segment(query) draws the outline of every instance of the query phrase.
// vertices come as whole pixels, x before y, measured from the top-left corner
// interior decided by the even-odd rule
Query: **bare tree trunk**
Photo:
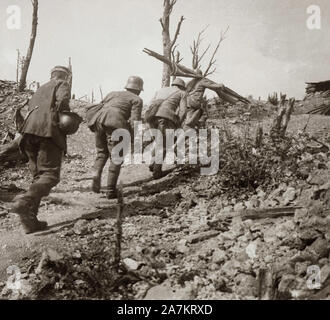
[[[279,107],[278,114],[274,120],[270,130],[270,136],[273,138],[281,137],[284,138],[287,128],[294,106],[295,100],[294,98],[290,98],[287,103],[285,100],[286,96],[281,94],[280,104]]]
[[[163,55],[170,60],[171,60],[171,42],[169,30],[170,20],[170,0],[164,0],[164,7],[163,16],[161,20],[162,28],[163,50]],[[162,85],[162,87],[166,87],[170,86],[170,80],[171,72],[170,68],[167,64],[163,64]]]
[[[19,76],[20,62],[20,52],[17,48],[17,59],[16,74],[16,82],[18,85],[19,80]]]
[[[171,40],[170,33],[170,16],[172,12],[173,8],[177,1],[178,0],[164,0],[163,5],[164,9],[162,18],[159,19],[162,27],[163,52],[164,57],[170,61],[172,61],[172,54],[174,57],[174,53],[175,49],[174,46],[177,40],[184,17],[182,15],[176,29],[176,31],[173,40]],[[163,65],[162,83],[162,87],[166,87],[170,86],[171,71],[171,66],[165,63]]]
[[[284,137],[286,133],[287,127],[291,117],[292,112],[294,107],[295,100],[296,99],[293,98],[289,99],[288,103],[284,117],[282,126],[281,131],[280,133],[282,137]]]
[[[68,68],[70,72],[70,75],[68,77],[68,81],[70,88],[70,93],[72,89],[72,85],[73,77],[72,70],[71,57],[69,57],[69,63]]]
[[[26,57],[24,61],[24,66],[23,64],[21,76],[18,88],[19,92],[23,91],[26,85],[26,80],[29,67],[32,56],[34,46],[37,32],[38,16],[38,0],[32,0],[33,8],[32,29],[30,38],[30,42]]]

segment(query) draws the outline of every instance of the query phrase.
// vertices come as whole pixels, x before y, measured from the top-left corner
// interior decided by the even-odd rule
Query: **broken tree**
[[[170,28],[170,16],[172,12],[173,8],[177,1],[178,0],[164,0],[163,5],[164,10],[163,11],[163,16],[159,20],[161,24],[162,28],[163,52],[164,56],[171,61],[174,56],[175,46],[181,27],[183,20],[184,22],[184,18],[182,15],[176,29],[176,31],[173,40],[171,40],[169,28]],[[168,64],[164,63],[163,66],[162,87],[166,87],[170,86],[170,82],[171,70]]]
[[[285,135],[288,124],[292,113],[295,101],[295,98],[290,98],[287,102],[286,100],[286,96],[285,94],[281,94],[279,107],[277,116],[276,117],[273,122],[270,132],[271,137],[274,138],[279,137],[283,138]]]
[[[37,32],[38,16],[38,0],[32,0],[33,9],[32,24],[32,29],[30,38],[30,42],[26,57],[25,57],[23,65],[19,84],[18,89],[20,92],[23,91],[26,85],[26,81],[27,75],[31,60],[35,42]]]
[[[175,62],[156,52],[146,48],[142,51],[168,65],[172,76],[181,77],[188,77],[192,78],[201,79],[205,77],[197,73],[196,71],[176,62]],[[250,104],[249,100],[243,97],[234,91],[224,86],[223,88],[216,90],[217,95],[221,98],[231,103],[235,103],[240,101],[246,104]]]

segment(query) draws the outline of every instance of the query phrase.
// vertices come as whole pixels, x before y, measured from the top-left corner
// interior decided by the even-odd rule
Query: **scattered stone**
[[[330,277],[330,265],[328,264],[326,265],[324,265],[321,269],[320,273],[321,277],[321,284],[324,284]]]
[[[276,230],[275,232],[274,227],[271,227],[269,228],[263,232],[263,238],[266,243],[271,243],[277,241],[278,238],[277,237]]]
[[[220,264],[225,261],[227,256],[226,257],[226,253],[225,251],[218,248],[216,248],[213,253],[212,256],[212,261],[217,264]]]
[[[217,231],[209,230],[211,231],[201,232],[203,233],[194,234],[190,236],[186,239],[188,243],[195,243],[203,241],[217,236],[221,232]]]
[[[181,198],[181,196],[180,192],[169,192],[163,191],[165,192],[162,192],[156,196],[155,201],[157,202],[157,206],[162,207],[160,208],[172,206]]]
[[[265,200],[266,196],[266,194],[263,190],[259,190],[259,192],[257,194],[258,199],[261,201]]]
[[[185,239],[181,239],[178,243],[177,248],[176,246],[176,250],[180,253],[184,254],[188,252],[189,250],[188,246],[185,244],[187,244],[187,240]]]
[[[301,289],[306,283],[306,280],[301,279],[292,274],[284,274],[282,277],[280,282],[278,286],[278,290],[280,294],[280,297],[284,299],[289,299],[293,297],[294,293]]]
[[[139,263],[134,260],[130,258],[127,258],[123,259],[123,262],[127,268],[133,270],[137,270],[139,266]]]
[[[225,262],[223,266],[221,267],[221,271],[227,276],[230,278],[234,278],[240,269],[241,265],[241,263],[236,260],[230,260],[226,262]]]
[[[238,212],[246,209],[246,205],[245,207],[244,203],[240,202],[234,205],[234,211]]]
[[[237,294],[241,295],[245,297],[256,297],[257,295],[257,280],[252,275],[244,274],[243,275],[242,273],[235,277],[235,282],[237,286],[236,290]]]
[[[330,248],[329,244],[327,240],[322,238],[317,238],[307,249],[308,251],[313,254],[316,255],[316,259],[320,259],[328,256],[329,252],[330,252]]]
[[[302,262],[297,262],[295,265],[295,271],[298,276],[305,276],[305,275],[307,271],[307,269],[310,264],[310,262],[306,261]]]
[[[163,284],[161,285],[155,286],[149,289],[144,299],[145,300],[169,300],[174,299],[174,291],[168,286]]]
[[[166,232],[164,233],[176,232],[180,232],[182,229],[181,225],[175,224],[177,225],[171,225],[166,227],[164,231]]]
[[[310,175],[307,180],[308,183],[312,185],[322,185],[330,181],[330,170],[318,170],[310,174]]]
[[[285,206],[294,201],[296,197],[296,189],[292,187],[288,187],[287,189],[282,196],[282,198],[281,205]]]
[[[74,224],[73,229],[74,233],[82,236],[87,234],[88,232],[88,224],[87,220],[79,220]]]
[[[59,261],[63,259],[63,256],[53,249],[49,248],[46,250],[42,252],[41,258],[37,267],[35,271],[36,274],[40,274],[41,273],[44,266],[48,261],[55,262]]]
[[[257,256],[257,250],[258,242],[256,241],[254,241],[250,243],[249,244],[245,249],[246,254],[247,254],[250,259],[255,259]]]

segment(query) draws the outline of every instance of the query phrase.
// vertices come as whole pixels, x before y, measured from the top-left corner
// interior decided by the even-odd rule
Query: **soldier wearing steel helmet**
[[[183,129],[187,130],[191,128],[195,128],[199,120],[205,111],[203,104],[203,97],[206,89],[215,90],[224,88],[224,84],[218,84],[213,81],[203,77],[203,73],[200,69],[196,69],[196,73],[201,77],[199,78],[195,78],[188,82],[187,87],[187,110],[186,117],[183,124]]]
[[[143,82],[142,78],[135,76],[130,76],[125,87],[126,91],[117,91],[111,92],[105,97],[101,103],[102,107],[96,112],[87,112],[86,116],[89,128],[95,133],[95,138],[97,155],[95,161],[93,169],[93,173],[92,190],[97,193],[100,193],[102,171],[108,159],[110,158],[110,164],[108,173],[107,194],[108,199],[116,198],[116,187],[121,168],[121,164],[115,163],[111,157],[112,150],[119,142],[112,139],[112,133],[117,129],[126,129],[132,132],[134,121],[140,121],[143,104],[143,100],[139,96],[143,88]]]
[[[157,113],[155,114],[156,122],[156,128],[160,130],[163,136],[163,160],[166,155],[166,129],[176,129],[180,127],[181,123],[184,118],[186,109],[186,102],[185,83],[181,78],[176,78],[172,83],[170,87],[165,87],[156,92],[155,96],[151,102],[158,100],[163,100],[158,109]],[[151,163],[149,168],[153,173],[154,178],[158,178],[162,176],[162,164]],[[156,150],[154,149],[152,153],[153,159],[155,156]]]
[[[65,133],[60,130],[59,123],[59,112],[65,111],[69,112],[70,88],[69,84],[66,80],[70,72],[68,68],[61,66],[56,66],[51,71],[51,80],[39,88],[32,97],[28,104],[29,106],[29,113],[19,131],[21,134],[20,148],[28,157],[30,171],[33,177],[33,181],[26,193],[17,197],[10,211],[19,214],[21,222],[26,233],[30,233],[46,229],[47,223],[37,219],[38,208],[42,197],[47,196],[52,188],[60,182],[60,173],[62,157],[67,147]]]

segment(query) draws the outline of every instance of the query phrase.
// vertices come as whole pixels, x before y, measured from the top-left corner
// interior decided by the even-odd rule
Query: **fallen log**
[[[269,208],[247,209],[238,211],[234,211],[224,214],[221,218],[220,216],[219,221],[222,220],[232,217],[240,217],[243,219],[241,220],[246,220],[250,219],[252,220],[270,218],[276,218],[286,216],[292,216],[294,215],[296,210],[303,208],[298,206],[293,206],[295,207],[283,207]]]
[[[270,208],[256,209],[252,209],[244,210],[242,213],[242,220],[246,220],[250,219],[252,220],[259,219],[272,218],[276,218],[286,216],[292,216],[294,215],[296,210],[302,208],[300,207],[280,207],[278,208]]]
[[[170,67],[172,76],[181,77],[186,77],[202,79],[204,77],[199,74],[194,70],[186,67],[178,63],[174,62],[170,60],[164,56],[159,54],[156,52],[146,48],[142,51],[166,64]],[[229,88],[225,87],[224,88],[215,90],[215,91],[220,98],[230,103],[234,104],[239,101],[249,105],[250,101]]]

